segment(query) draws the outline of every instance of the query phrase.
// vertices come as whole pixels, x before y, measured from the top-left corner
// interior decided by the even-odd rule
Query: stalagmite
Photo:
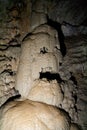
[[[46,24],[45,24],[36,28],[32,33],[33,34],[25,38],[22,44],[20,62],[19,64],[15,88],[18,90],[21,95],[21,97],[20,101],[13,101],[8,103],[4,106],[1,108],[0,115],[1,116],[0,121],[0,129],[3,130],[20,130],[18,129],[25,130],[70,130],[70,120],[67,114],[62,110],[56,107],[60,105],[63,100],[63,94],[59,83],[58,82],[59,63],[61,62],[62,58],[60,51],[60,47],[58,39],[56,30]]]
[[[69,130],[69,122],[68,118],[65,113],[64,113],[60,110],[52,106],[41,103],[35,102],[28,100],[24,100],[26,101],[21,101],[15,102],[17,101],[11,102],[8,104],[7,104],[5,108],[2,108],[2,118],[0,118],[0,130]]]
[[[30,91],[28,97],[28,99],[35,101],[43,102],[51,105],[58,106],[60,105],[63,100],[63,95],[61,91],[60,87],[56,80],[50,81],[50,82],[45,79],[41,80],[37,80],[34,85],[32,89]]]
[[[21,55],[20,60],[20,64],[18,70],[16,84],[16,89],[20,91],[19,92],[23,98],[27,98],[29,92],[33,86],[35,80],[39,79],[40,75],[40,73],[50,72],[51,74],[54,73],[54,74],[58,73],[59,66],[59,62],[61,62],[61,54],[59,49],[60,49],[59,43],[56,30],[53,28],[47,25],[41,25],[41,26],[36,28],[33,32],[33,34],[29,36],[29,37],[25,39],[22,45]]]

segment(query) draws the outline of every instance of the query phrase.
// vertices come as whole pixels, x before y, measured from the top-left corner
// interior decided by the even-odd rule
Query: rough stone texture
[[[60,74],[63,81],[64,79],[65,83],[63,89],[65,97],[66,95],[68,99],[66,101],[64,97],[63,105],[62,107],[68,111],[73,121],[77,122],[78,124],[82,126],[83,130],[86,130],[87,128],[87,104],[87,79],[86,81],[87,75],[87,42],[87,36],[85,35],[78,35],[80,36],[66,37],[65,42],[67,49],[67,53],[63,60],[62,65],[60,67]],[[71,106],[70,108],[68,104],[71,104]],[[69,101],[70,103],[67,102]],[[74,104],[74,108],[73,106]]]
[[[2,118],[0,118],[0,126],[1,130],[20,130],[18,129],[25,130],[69,130],[70,128],[70,124],[69,119],[66,114],[66,113],[59,109],[49,105],[41,103],[28,100],[24,100],[26,101],[21,101],[15,102],[17,101],[11,102],[9,103],[11,104],[7,104],[3,109],[3,106],[1,110],[2,114]]]
[[[76,124],[72,123],[70,129],[71,130],[81,130],[79,126]]]
[[[18,40],[19,40],[19,43],[23,38],[29,31],[30,21],[29,21],[31,9],[31,5],[30,0],[24,0],[26,1],[20,0],[22,1],[18,0],[19,1],[15,0],[14,1],[8,0],[3,0],[5,1],[0,0],[0,44],[3,45],[7,44],[11,41],[15,39]]]
[[[10,98],[9,97],[15,96],[18,95],[18,92],[14,89],[15,85],[15,78],[16,74],[19,61],[20,51],[20,47],[17,47],[17,45],[14,46],[10,45],[8,46],[10,47],[0,46],[0,106],[4,103],[5,103],[6,100]]]
[[[28,97],[28,99],[35,101],[38,101],[46,103],[51,105],[58,106],[62,103],[63,99],[63,95],[61,89],[61,88],[57,82],[56,80],[50,81],[45,80],[47,79],[41,79],[43,80],[39,80],[35,81],[35,82],[32,89],[30,91]]]
[[[77,36],[83,34],[87,34],[87,26],[73,26],[69,24],[65,23],[64,22],[61,26],[61,29],[65,37],[66,36]]]
[[[29,31],[29,24],[30,26],[29,20],[31,8],[31,4],[29,0],[21,1],[20,0],[16,1],[17,0],[12,1],[8,0],[4,1],[0,0],[0,106],[8,99],[13,96],[14,96],[18,95],[18,91],[17,91],[14,89],[15,85],[15,78],[18,65],[19,61],[20,51],[20,45],[23,38]]]
[[[62,83],[61,87],[62,85],[62,90],[64,94],[64,99],[62,103],[62,108],[66,110],[69,114],[71,118],[72,122],[74,120],[75,123],[78,119],[76,108],[75,104],[76,106],[75,96],[77,95],[77,91],[76,87],[72,81],[66,81],[63,83]]]
[[[87,5],[87,1],[79,0],[72,0],[74,1],[70,0],[66,0],[68,1],[63,0],[59,1],[61,0],[56,0],[52,1],[51,5],[47,6],[49,7],[48,10],[48,14],[51,20],[52,18],[53,20],[58,22],[61,23],[65,22],[70,24],[73,25],[80,25],[82,24],[87,25],[87,12],[86,14],[87,10],[86,5]]]

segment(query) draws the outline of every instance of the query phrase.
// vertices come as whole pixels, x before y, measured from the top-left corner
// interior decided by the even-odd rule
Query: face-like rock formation
[[[59,64],[61,57],[60,49],[58,40],[57,33],[54,29],[47,25],[43,25],[37,29],[37,28],[32,32],[34,33],[28,37],[30,38],[25,39],[22,45],[22,49],[21,54],[19,66],[17,75],[16,88],[19,92],[21,95],[21,99],[24,98],[29,100],[17,101],[11,102],[7,104],[1,109],[1,114],[0,126],[1,130],[20,130],[18,129],[25,130],[68,130],[70,129],[70,125],[68,116],[61,110],[55,107],[60,105],[63,99],[63,96],[60,85],[59,86],[57,76],[58,74]]]
[[[29,34],[29,36],[25,38],[22,44],[21,50],[21,54],[20,59],[17,75],[15,88],[18,90],[21,95],[21,98],[16,101],[10,102],[7,104],[2,106],[0,110],[0,126],[1,130],[20,130],[18,129],[25,130],[78,130],[77,126],[71,125],[69,117],[64,111],[57,108],[55,107],[62,107],[62,108],[67,105],[68,102],[69,106],[68,109],[73,108],[73,102],[76,100],[72,100],[72,94],[68,92],[67,88],[68,90],[67,84],[64,88],[63,84],[64,85],[67,83],[62,82],[62,84],[59,83],[59,65],[61,64],[62,60],[61,52],[60,51],[60,47],[56,30],[48,25],[46,24],[40,26],[33,30],[31,34]],[[68,96],[71,97],[71,100],[68,100]]]
[[[19,66],[17,75],[16,84],[16,89],[18,90],[22,97],[27,98],[29,92],[33,86],[34,81],[40,78],[40,73],[45,73],[47,72],[56,74],[57,73],[58,73],[59,66],[59,62],[61,62],[61,58],[60,47],[58,39],[56,30],[51,27],[47,25],[41,25],[41,26],[37,28],[32,32],[34,33],[27,38],[26,37],[22,45],[22,49],[21,54]]]

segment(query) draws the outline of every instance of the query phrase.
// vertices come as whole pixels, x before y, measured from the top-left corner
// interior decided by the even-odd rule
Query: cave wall
[[[18,66],[19,62],[19,60],[21,49],[21,43],[23,38],[29,31],[30,22],[29,20],[31,9],[31,5],[30,1],[19,1],[9,1],[11,0],[5,1],[6,0],[2,1],[2,0],[0,2],[0,37],[0,105],[2,105],[7,99],[13,95],[13,96],[18,95],[18,91],[17,91],[14,89],[15,85],[15,79]]]
[[[17,90],[14,89],[15,85],[16,75],[19,63],[21,51],[21,45],[26,36],[28,37],[29,33],[31,33],[33,30],[35,28],[42,24],[47,23],[56,28],[57,32],[58,31],[61,50],[62,56],[63,54],[62,59],[59,68],[59,83],[61,87],[64,94],[64,99],[60,107],[61,108],[68,112],[71,118],[72,122],[76,123],[82,127],[85,130],[87,129],[87,116],[86,118],[87,110],[87,79],[86,81],[87,75],[87,28],[86,21],[87,17],[86,10],[86,3],[81,1],[80,2],[76,1],[72,2],[71,0],[69,1],[58,1],[56,0],[52,1],[50,0],[46,1],[38,0],[40,1],[32,0],[34,1],[27,0],[23,1],[17,0],[19,1],[15,0],[13,2],[9,0],[7,1],[3,0],[5,1],[0,0],[0,11],[1,9],[0,16],[0,106],[10,97],[15,96],[19,94]]]

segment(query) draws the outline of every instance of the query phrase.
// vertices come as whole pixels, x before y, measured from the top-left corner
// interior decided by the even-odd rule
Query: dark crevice
[[[45,78],[49,81],[53,80],[57,80],[58,83],[64,82],[61,78],[59,74],[57,73],[44,72],[40,72],[40,77],[38,78],[42,79]]]
[[[63,63],[59,62],[59,66],[62,66],[62,64]]]
[[[64,37],[63,33],[61,29],[61,24],[57,22],[50,20],[52,19],[47,18],[48,20],[48,25],[52,26],[53,27],[57,30],[58,34],[58,36],[60,44],[60,50],[63,56],[67,55],[66,54],[66,47],[64,41],[65,38]]]
[[[76,105],[74,107],[76,112],[78,112]]]
[[[11,47],[21,47],[21,45],[20,44],[16,44],[14,45],[10,45],[6,46],[4,45],[0,46],[0,47],[4,47],[2,48],[0,48],[0,51],[4,51]]]
[[[17,45],[11,45],[7,48],[14,47],[21,47],[21,45],[19,44],[15,44]]]
[[[11,97],[7,100],[7,102],[11,101],[15,101],[13,100],[20,98],[21,96],[19,93],[18,95]]]
[[[17,99],[18,99],[22,96],[19,94],[15,95],[17,96],[13,96],[8,99],[3,105],[2,103],[2,108],[5,104],[6,106],[9,102],[14,101]]]
[[[48,49],[45,47],[44,47],[40,49],[40,53],[44,54],[48,52]]]
[[[60,110],[61,113],[63,113],[66,117],[68,120],[69,125],[71,122],[70,123],[71,119],[71,118],[68,112],[62,108],[59,108],[55,106],[56,108]],[[62,111],[62,112],[61,112],[61,111]]]
[[[7,73],[12,76],[13,76],[17,73],[9,69],[5,69],[5,70],[1,72],[1,74],[6,73]]]
[[[32,33],[31,32],[27,34],[22,40],[22,42],[28,39],[30,35],[31,37]]]
[[[75,100],[75,105],[77,102],[77,95],[73,95],[73,96]]]
[[[72,71],[71,74],[70,80],[72,80],[75,85],[77,85],[77,81],[76,78],[72,75]]]

